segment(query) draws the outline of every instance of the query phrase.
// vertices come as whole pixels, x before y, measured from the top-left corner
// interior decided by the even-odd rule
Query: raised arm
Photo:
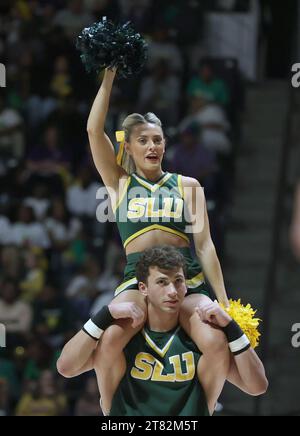
[[[116,74],[116,70],[112,70],[106,69],[102,83],[94,102],[88,119],[87,128],[92,155],[96,167],[105,185],[115,190],[118,188],[119,179],[127,173],[122,168],[116,164],[116,160],[114,147],[109,138],[104,131],[105,127],[105,123],[109,106],[110,97],[114,79]]]
[[[204,273],[211,285],[216,295],[219,302],[224,304],[227,308],[229,304],[226,292],[222,271],[215,247],[211,237],[205,197],[203,189],[198,181],[192,178],[184,177],[183,182],[185,201],[186,202],[191,220],[191,228],[195,245],[196,253],[203,268]]]

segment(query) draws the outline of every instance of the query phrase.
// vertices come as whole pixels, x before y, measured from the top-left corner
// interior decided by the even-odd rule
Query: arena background
[[[5,77],[1,76],[0,111],[0,322],[6,326],[6,349],[2,332],[0,353],[0,415],[99,415],[99,399],[94,374],[89,374],[67,381],[57,374],[55,363],[62,346],[92,313],[110,300],[114,289],[122,278],[125,258],[114,223],[97,223],[95,216],[97,205],[96,192],[102,183],[92,164],[85,127],[89,110],[100,82],[97,77],[85,73],[75,46],[75,38],[84,27],[105,16],[116,21],[130,20],[149,42],[149,61],[142,74],[132,80],[119,80],[114,88],[107,126],[108,133],[113,137],[125,115],[133,111],[153,111],[162,118],[168,138],[168,151],[164,169],[178,172],[198,178],[205,187],[213,236],[221,261],[229,294],[253,304],[262,320],[262,340],[259,352],[265,364],[270,384],[268,393],[260,399],[248,397],[229,385],[221,397],[222,415],[300,415],[299,348],[292,346],[292,326],[300,321],[300,268],[290,247],[290,227],[295,186],[299,175],[300,105],[299,89],[292,87],[292,65],[300,61],[300,2],[289,0],[287,7],[278,1],[232,0],[171,0],[54,0],[2,1],[0,7],[0,63],[6,67]],[[211,86],[205,82],[211,74],[215,76]]]

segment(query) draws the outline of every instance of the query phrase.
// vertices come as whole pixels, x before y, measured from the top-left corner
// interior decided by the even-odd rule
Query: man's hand
[[[195,309],[200,318],[202,322],[210,324],[216,327],[223,328],[227,326],[232,320],[232,319],[220,306],[217,301],[201,305],[200,305]]]
[[[137,304],[128,302],[129,303],[113,303],[110,305],[108,307],[111,314],[114,319],[123,319],[130,318],[133,320],[132,325],[133,328],[135,328],[142,324],[144,322],[145,316],[143,311]]]

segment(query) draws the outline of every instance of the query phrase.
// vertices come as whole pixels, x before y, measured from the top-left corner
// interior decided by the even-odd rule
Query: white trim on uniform
[[[142,333],[149,346],[158,354],[162,357],[164,357],[169,349],[174,339],[174,338],[180,329],[181,328],[179,325],[178,327],[174,333],[166,344],[163,348],[164,349],[160,349],[150,337],[143,328]]]

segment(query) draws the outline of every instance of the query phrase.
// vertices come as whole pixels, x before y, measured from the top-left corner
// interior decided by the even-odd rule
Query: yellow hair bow
[[[120,143],[119,150],[117,156],[117,164],[121,166],[124,152],[125,144],[125,132],[123,131],[117,131],[115,132],[116,136],[116,140]]]

